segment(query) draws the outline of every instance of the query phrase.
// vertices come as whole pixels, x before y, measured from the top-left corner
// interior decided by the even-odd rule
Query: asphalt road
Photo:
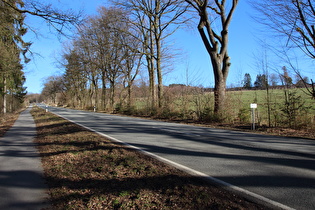
[[[256,194],[294,209],[315,209],[315,141],[306,139],[277,137],[215,129],[141,119],[65,109],[61,108],[49,107],[48,110],[82,125],[109,136],[182,165]]]

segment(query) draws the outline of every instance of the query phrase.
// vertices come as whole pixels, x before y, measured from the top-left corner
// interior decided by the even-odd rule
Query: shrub
[[[250,121],[251,116],[251,112],[248,110],[250,109],[242,108],[240,110],[239,108],[238,118],[240,123],[249,123]]]

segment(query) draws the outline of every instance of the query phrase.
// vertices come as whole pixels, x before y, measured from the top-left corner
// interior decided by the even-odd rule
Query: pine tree
[[[30,43],[24,42],[22,37],[27,31],[27,29],[23,27],[24,23],[24,15],[18,12],[12,7],[7,5],[8,3],[17,7],[23,7],[23,2],[16,0],[10,0],[6,1],[0,1],[0,20],[1,18],[0,27],[0,73],[1,77],[0,82],[0,94],[2,99],[1,102],[1,109],[3,113],[7,113],[8,93],[13,97],[16,95],[16,91],[19,92],[19,97],[25,94],[25,88],[19,86],[24,83],[25,78],[23,74],[20,56],[22,53],[27,63],[28,59],[24,56],[28,50]],[[12,97],[11,104],[11,112],[15,109],[12,104],[13,99]]]
[[[251,77],[249,73],[246,73],[244,77],[243,84],[243,88],[247,89],[251,89],[252,87]]]
[[[256,81],[254,83],[254,87],[260,89],[266,89],[268,85],[268,81],[266,75],[264,74],[261,75],[260,73],[258,76],[257,74]]]

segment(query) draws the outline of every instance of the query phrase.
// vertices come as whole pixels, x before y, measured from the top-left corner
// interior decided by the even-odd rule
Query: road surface
[[[205,174],[245,190],[256,194],[294,209],[315,209],[315,141],[311,140],[296,138],[288,138],[246,133],[186,125],[119,116],[51,107],[48,107],[49,111],[99,132],[169,160]]]

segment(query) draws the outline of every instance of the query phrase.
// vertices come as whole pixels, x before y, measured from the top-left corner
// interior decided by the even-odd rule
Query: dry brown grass
[[[17,112],[13,113],[8,113],[4,115],[2,114],[0,114],[0,137],[4,136],[4,135],[6,132],[7,131],[12,127],[14,123],[17,119],[19,117],[19,113],[21,112]]]
[[[201,180],[169,166],[143,154],[110,141],[101,136],[47,112],[35,107],[32,112],[36,122],[38,136],[36,140],[41,155],[46,179],[49,186],[49,192],[53,209],[267,209],[263,207]]]

